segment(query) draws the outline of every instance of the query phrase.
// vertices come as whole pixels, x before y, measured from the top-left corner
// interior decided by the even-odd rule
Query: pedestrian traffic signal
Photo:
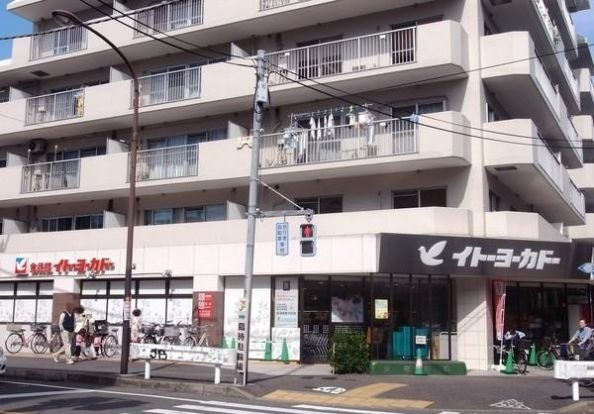
[[[300,252],[301,256],[314,256],[316,253],[315,239],[316,233],[315,225],[310,223],[305,224],[300,224],[300,234],[301,238],[300,243]]]

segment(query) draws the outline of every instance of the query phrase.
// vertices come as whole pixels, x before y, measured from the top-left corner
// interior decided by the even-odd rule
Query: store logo
[[[17,257],[15,261],[15,275],[26,275],[27,273],[28,262],[28,258],[24,257]]]
[[[436,243],[427,250],[425,246],[418,247],[418,251],[420,252],[420,258],[423,263],[428,266],[437,266],[443,264],[443,259],[436,258],[441,255],[445,248],[448,241],[441,241]]]

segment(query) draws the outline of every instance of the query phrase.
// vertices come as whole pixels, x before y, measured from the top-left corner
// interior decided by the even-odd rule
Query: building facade
[[[251,358],[264,358],[265,341],[272,341],[274,359],[286,340],[291,359],[306,362],[327,360],[330,335],[343,330],[366,333],[374,359],[408,359],[419,346],[426,358],[464,361],[470,369],[487,369],[493,364],[494,324],[493,281],[506,281],[505,327],[524,330],[538,343],[553,335],[566,339],[581,317],[592,321],[591,277],[577,268],[591,262],[594,237],[594,88],[591,81],[594,65],[586,39],[577,34],[570,14],[589,8],[588,0],[433,0],[175,0],[162,3],[143,0],[78,2],[13,0],[7,9],[34,22],[35,36],[14,39],[11,59],[0,63],[0,334],[5,336],[7,324],[54,323],[67,302],[80,303],[95,316],[117,327],[122,321],[129,155],[132,116],[130,75],[116,54],[97,37],[78,27],[59,28],[50,16],[65,5],[120,47],[140,75],[140,150],[138,155],[133,300],[146,322],[209,324],[210,343],[233,343],[237,330],[237,305],[243,293],[247,192],[251,144],[250,134],[255,74],[252,58],[260,48],[268,53],[270,95],[260,153],[260,210],[275,211],[294,208],[277,193],[314,212],[316,255],[300,255],[299,217],[258,219],[256,235]],[[288,249],[277,255],[276,224],[288,222]]]

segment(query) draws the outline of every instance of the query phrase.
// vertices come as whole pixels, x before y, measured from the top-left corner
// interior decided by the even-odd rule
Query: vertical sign
[[[247,301],[245,298],[241,298],[238,304],[238,318],[237,341],[237,370],[238,378],[242,378],[245,368],[243,364],[243,359],[245,351],[245,344],[247,333],[246,325],[247,317]]]
[[[274,328],[298,328],[298,310],[299,304],[298,300],[299,296],[298,287],[298,279],[295,277],[276,277],[275,282],[274,311]]]
[[[276,243],[276,255],[281,256],[285,256],[289,254],[289,227],[287,222],[280,222],[276,224],[276,231],[275,235]]]
[[[505,281],[501,280],[493,280],[493,290],[495,310],[495,316],[496,338],[501,343],[501,350],[503,347],[503,343],[505,316],[506,288]],[[500,352],[499,365],[502,366],[502,352]]]
[[[213,293],[201,292],[198,294],[197,315],[199,319],[212,319],[214,316],[214,304]]]

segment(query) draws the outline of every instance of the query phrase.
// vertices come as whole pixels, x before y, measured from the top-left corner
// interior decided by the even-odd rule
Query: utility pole
[[[264,50],[258,50],[256,59],[257,67],[256,77],[257,79],[254,98],[253,125],[249,190],[245,263],[244,295],[243,312],[239,315],[238,334],[238,367],[237,372],[243,386],[248,384],[248,375],[251,307],[254,258],[255,236],[256,217],[258,213],[258,189],[259,151],[262,127],[264,105],[268,103],[268,77]]]

